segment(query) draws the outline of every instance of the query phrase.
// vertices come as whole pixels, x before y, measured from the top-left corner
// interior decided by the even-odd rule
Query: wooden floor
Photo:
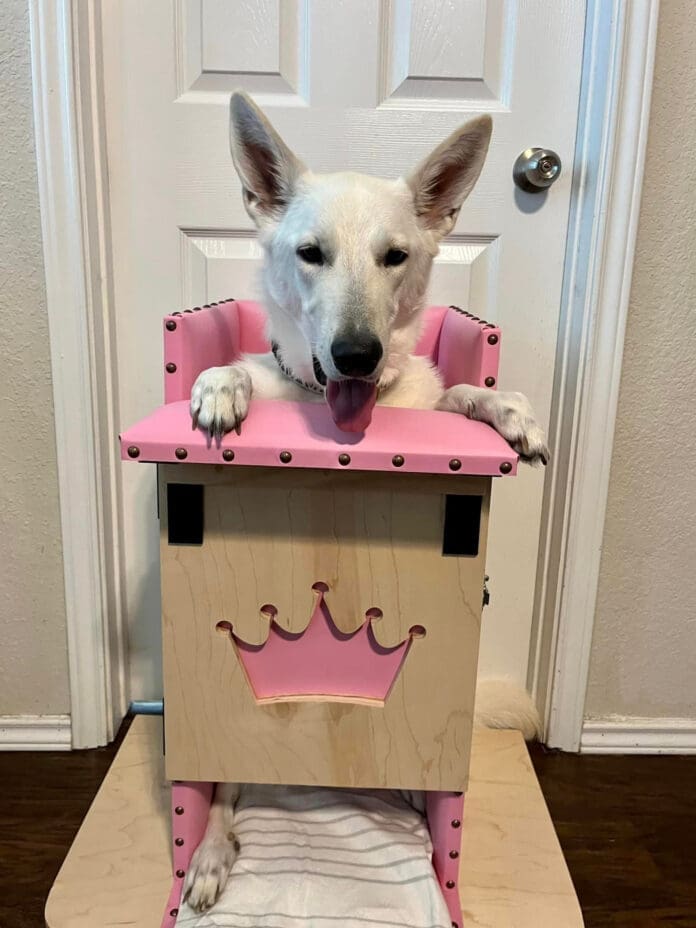
[[[696,757],[580,757],[548,753],[535,746],[531,753],[584,909],[587,928],[652,928],[656,926],[696,928]],[[0,815],[0,928],[43,928],[44,901],[73,837],[116,751],[113,746],[100,750],[71,753],[0,753],[0,782],[5,797]]]
[[[696,928],[696,756],[579,756],[548,752],[536,745],[532,750],[532,758],[583,908],[587,928]]]

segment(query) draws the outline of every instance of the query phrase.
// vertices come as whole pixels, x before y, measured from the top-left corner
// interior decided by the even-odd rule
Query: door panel
[[[248,0],[231,5],[220,0],[106,0],[103,20],[105,78],[117,321],[120,422],[124,428],[162,402],[161,318],[165,313],[227,297],[258,298],[259,251],[228,151],[227,103],[231,89],[241,86],[254,95],[291,147],[316,171],[351,169],[393,177],[405,172],[472,113],[492,112],[495,132],[484,172],[436,262],[430,294],[434,303],[455,303],[499,324],[503,331],[500,388],[525,391],[545,423],[550,410],[580,79],[585,7],[583,0],[549,3],[544,0],[461,0],[455,4],[428,0]],[[484,614],[481,671],[526,679],[544,474],[524,468],[518,479],[494,484],[487,571],[491,576],[492,603]],[[122,475],[126,581],[131,627],[133,695],[160,696],[158,540],[154,475],[149,468],[127,467]],[[512,164],[521,150],[534,145],[551,145],[563,159],[563,174],[546,195],[523,194],[512,185]]]

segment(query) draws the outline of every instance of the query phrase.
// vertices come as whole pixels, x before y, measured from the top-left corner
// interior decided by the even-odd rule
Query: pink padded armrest
[[[497,383],[501,334],[499,328],[455,306],[450,306],[443,316],[439,337],[438,352],[435,361],[447,387],[462,383],[478,386],[495,387]]]
[[[376,407],[371,428],[362,436],[344,434],[335,427],[325,404],[284,403],[280,401],[254,401],[241,435],[226,436],[220,448],[209,442],[201,430],[191,432],[188,405],[190,390],[198,374],[206,368],[229,364],[244,353],[262,353],[269,349],[262,306],[252,301],[229,300],[166,317],[164,321],[165,351],[165,405],[121,435],[122,457],[144,461],[183,461],[258,466],[314,467],[389,470],[398,467],[404,472],[484,475],[515,474],[518,456],[491,427],[444,412]],[[430,358],[440,371],[447,387],[460,383],[494,388],[497,382],[500,330],[457,307],[434,306],[426,309],[423,331],[415,352]]]
[[[376,406],[370,426],[364,434],[342,432],[334,423],[326,404],[252,399],[249,415],[241,429],[241,434],[228,433],[219,444],[210,440],[201,429],[192,431],[188,400],[165,404],[121,434],[122,458],[145,462],[182,462],[245,466],[396,471],[403,473],[490,475],[512,475],[516,473],[518,456],[500,435],[486,424],[449,412]]]
[[[262,305],[253,301],[238,301],[230,299],[165,317],[164,325],[165,403],[188,399],[194,380],[202,370],[231,363],[243,353],[265,353],[271,347],[265,331],[266,318]],[[422,334],[416,347],[416,354],[429,357],[441,372],[446,387],[461,383],[494,387],[497,380],[500,339],[500,329],[456,307],[432,306],[426,310]]]
[[[231,299],[164,317],[164,324],[165,404],[188,398],[193,384],[199,373],[206,368],[228,364],[240,355],[240,336],[238,303]]]
[[[267,317],[262,305],[253,301],[237,301],[238,312],[240,325],[240,347],[241,353],[264,353],[270,351],[270,343],[266,333]]]

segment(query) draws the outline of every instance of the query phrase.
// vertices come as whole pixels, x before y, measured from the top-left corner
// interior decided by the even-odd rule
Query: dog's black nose
[[[383,351],[382,344],[378,338],[370,334],[362,335],[340,336],[335,339],[331,346],[331,356],[338,371],[346,377],[365,377],[373,373],[382,357]]]

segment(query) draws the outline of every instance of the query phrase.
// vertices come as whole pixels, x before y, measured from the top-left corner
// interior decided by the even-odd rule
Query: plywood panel
[[[167,538],[166,493],[161,494],[163,631],[167,717],[167,771],[172,778],[319,784],[343,786],[462,789],[466,782],[480,620],[489,480],[458,480],[384,475],[220,469],[172,465],[161,469],[161,482],[184,479],[205,484],[205,536],[203,546],[171,546]],[[229,621],[243,640],[260,645],[269,627],[258,611],[264,603],[275,605],[280,625],[296,633],[306,627],[314,602],[311,586],[324,580],[331,588],[325,599],[339,628],[347,633],[362,625],[366,610],[377,606],[384,613],[375,630],[379,643],[390,647],[405,639],[412,625],[424,625],[427,637],[414,641],[392,692],[383,707],[332,701],[289,702],[258,706],[228,638],[214,629],[219,620]],[[481,545],[477,558],[441,556],[445,490],[482,495]]]
[[[461,900],[467,928],[540,928],[582,928],[583,922],[575,892],[553,826],[521,736],[517,732],[475,731],[472,745],[471,778],[464,808],[460,877]],[[171,889],[170,814],[169,786],[163,780],[161,719],[138,716],[133,723],[57,877],[46,905],[47,928],[150,928],[159,925]]]

